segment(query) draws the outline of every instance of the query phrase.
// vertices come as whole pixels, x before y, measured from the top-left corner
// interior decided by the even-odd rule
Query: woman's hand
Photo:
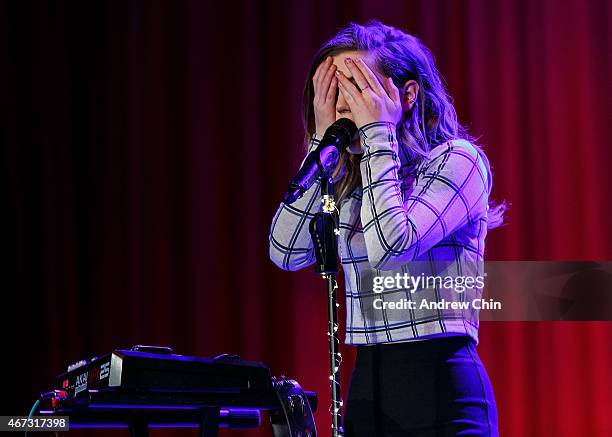
[[[356,83],[357,87],[340,71],[336,72],[340,91],[350,108],[355,124],[360,128],[372,122],[390,122],[397,125],[400,121],[402,116],[402,108],[399,91],[389,76],[381,81],[361,58],[354,59],[346,58],[345,62]]]
[[[337,68],[333,63],[332,57],[327,57],[318,67],[312,79],[314,90],[314,97],[313,102],[316,132],[318,136],[323,136],[328,127],[332,125],[336,120],[336,102],[337,86],[338,80],[334,74]]]

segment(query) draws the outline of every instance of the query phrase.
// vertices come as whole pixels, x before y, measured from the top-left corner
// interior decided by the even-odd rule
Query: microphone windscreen
[[[357,132],[357,128],[354,122],[347,118],[340,118],[327,129],[321,142],[322,145],[335,145],[339,151],[351,143],[353,138]]]

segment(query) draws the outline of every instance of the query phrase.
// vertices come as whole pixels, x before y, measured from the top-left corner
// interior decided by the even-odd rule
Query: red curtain
[[[273,374],[295,377],[305,388],[319,392],[318,424],[323,436],[329,427],[327,369],[326,303],[324,284],[309,270],[292,273],[279,271],[267,260],[267,235],[273,213],[301,156],[300,98],[305,76],[316,48],[346,22],[376,18],[420,36],[435,55],[461,119],[484,146],[494,168],[494,198],[511,202],[507,226],[490,232],[486,257],[493,260],[612,260],[610,148],[607,140],[610,114],[610,4],[606,1],[495,1],[301,2],[293,0],[266,2],[36,2],[3,2],[0,6],[0,39],[4,160],[3,175],[8,201],[6,299],[3,332],[11,395],[3,400],[5,414],[25,414],[38,392],[52,387],[53,377],[71,361],[138,343],[172,345],[178,353],[208,356],[229,352],[269,364]],[[489,371],[497,397],[502,434],[506,436],[603,436],[612,434],[612,324],[608,322],[484,322],[478,351]],[[355,351],[344,346],[343,382],[345,395]],[[269,435],[264,429],[222,435]]]

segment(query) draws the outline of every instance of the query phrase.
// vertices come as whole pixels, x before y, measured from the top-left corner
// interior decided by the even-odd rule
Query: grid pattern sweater
[[[461,293],[435,284],[411,292],[404,287],[385,288],[383,292],[374,292],[374,277],[399,275],[452,277],[481,274],[487,225],[488,198],[491,187],[488,168],[481,155],[481,151],[465,140],[454,140],[438,145],[419,166],[415,177],[406,176],[409,165],[406,149],[395,140],[395,125],[378,121],[362,127],[359,131],[363,155],[360,164],[362,184],[338,205],[340,212],[339,256],[345,277],[346,293],[346,343],[355,345],[419,340],[451,335],[469,335],[478,343],[478,311],[473,309],[398,309],[380,308],[380,301],[397,302],[403,299],[419,302],[465,302],[482,297],[482,288],[473,288]],[[315,183],[302,197],[291,205],[281,204],[273,218],[269,238],[270,258],[280,268],[293,271],[314,264],[315,257],[308,226],[315,213],[321,210],[320,183]],[[321,139],[314,136],[308,150],[315,149]]]

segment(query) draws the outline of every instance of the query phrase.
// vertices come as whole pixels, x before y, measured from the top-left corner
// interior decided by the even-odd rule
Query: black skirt
[[[364,436],[417,436],[421,437],[454,436],[481,436],[494,437],[498,436],[496,405],[492,388],[486,371],[477,353],[473,340],[465,335],[410,342],[358,346],[355,368],[352,373],[344,421],[345,437]]]

